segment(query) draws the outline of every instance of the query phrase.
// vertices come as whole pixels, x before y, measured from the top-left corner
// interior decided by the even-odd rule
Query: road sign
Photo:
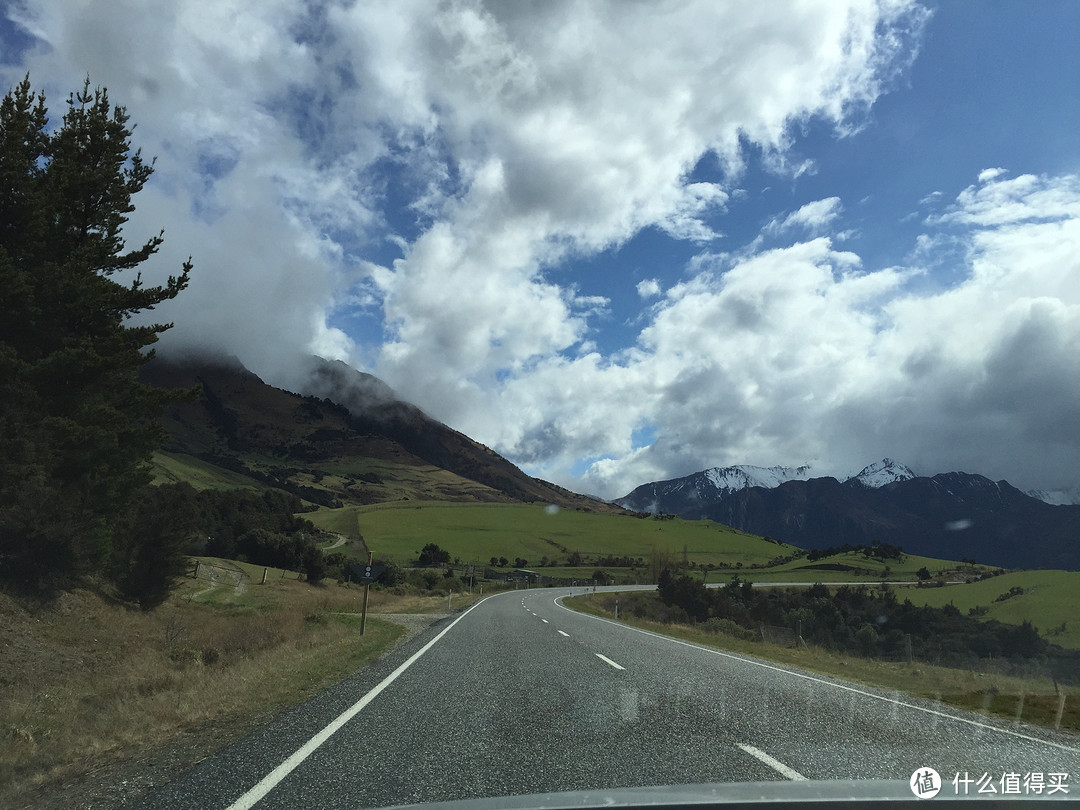
[[[358,583],[367,585],[378,579],[386,570],[386,566],[381,564],[377,565],[367,564],[353,564],[349,566],[349,573],[352,580]]]

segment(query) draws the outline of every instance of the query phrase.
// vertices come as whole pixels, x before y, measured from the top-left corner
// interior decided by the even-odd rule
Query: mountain
[[[728,467],[714,467],[685,477],[642,485],[614,503],[636,512],[685,514],[692,513],[727,493],[750,487],[772,488],[790,480],[804,480],[809,478],[810,466],[790,467],[777,466],[766,468],[749,465],[736,465]]]
[[[983,563],[1008,567],[1080,569],[1080,506],[1052,506],[1032,497],[1006,483],[959,471],[920,478],[901,465],[886,459],[841,482],[831,477],[786,480],[773,487],[754,485],[737,488],[702,487],[706,471],[676,480],[645,484],[615,503],[635,511],[674,513],[689,519],[711,519],[751,533],[767,536],[806,548],[824,548],[846,544],[869,544],[875,540],[901,546],[909,553],[949,559],[974,559]]]
[[[585,511],[621,511],[614,507],[529,476],[490,449],[424,414],[419,408],[397,399],[389,385],[342,363],[312,358],[302,395],[270,386],[231,357],[160,357],[143,366],[143,382],[166,388],[202,387],[198,400],[172,406],[163,419],[168,438],[155,470],[159,481],[187,480],[198,486],[272,486],[290,491],[315,504],[331,506],[409,499],[481,502],[542,502]]]
[[[855,476],[846,480],[856,482],[868,488],[876,489],[893,482],[914,479],[915,475],[909,468],[886,457],[881,462],[876,462],[864,468]]]
[[[1072,488],[1052,490],[1030,490],[1025,493],[1030,496],[1052,505],[1080,505],[1080,485]]]

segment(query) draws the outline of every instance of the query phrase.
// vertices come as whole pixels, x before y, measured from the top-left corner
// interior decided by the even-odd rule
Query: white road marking
[[[352,706],[330,723],[260,781],[229,806],[226,810],[248,810],[259,801],[296,768],[319,747],[366,706],[452,629],[460,621],[485,600],[481,599],[457,618],[434,638],[414,654]]]
[[[618,670],[625,670],[625,668],[603,655],[599,653],[595,653],[596,656],[614,668]]]
[[[561,630],[556,631],[561,635],[565,637],[569,637],[569,634]]]
[[[544,619],[542,619],[540,620],[544,623],[549,623],[548,620]]]
[[[565,597],[558,597],[553,600],[555,604],[571,613],[600,621],[628,630],[657,638],[672,643],[793,676],[824,685],[929,714],[942,718],[968,724],[976,727],[1009,735],[1032,742],[1056,748],[1073,753],[1080,753],[1080,748],[1066,745],[969,719],[933,709],[915,705],[886,696],[874,694],[860,689],[769,664],[764,662],[683,641],[604,618],[576,611],[562,604],[560,600]]]
[[[796,771],[785,765],[761,750],[749,745],[738,743],[738,747],[747,753],[753,756],[788,779],[795,781],[805,781],[807,778]]]

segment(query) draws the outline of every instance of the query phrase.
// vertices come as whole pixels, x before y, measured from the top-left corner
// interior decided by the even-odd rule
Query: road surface
[[[791,670],[754,659],[712,651],[567,610],[558,602],[568,589],[532,589],[493,595],[459,616],[447,618],[370,667],[203,762],[135,806],[150,808],[356,808],[467,798],[648,785],[782,780],[883,779],[906,781],[916,769],[931,767],[950,780],[955,772],[992,775],[1066,772],[1073,798],[1080,793],[1080,740],[953,711],[932,703]]]

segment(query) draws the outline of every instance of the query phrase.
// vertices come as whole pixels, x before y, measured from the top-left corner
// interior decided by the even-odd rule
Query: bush
[[[719,617],[712,617],[705,622],[703,626],[707,630],[711,632],[725,634],[740,639],[753,641],[758,640],[758,636],[754,631],[743,627],[731,620]]]
[[[445,564],[450,563],[450,553],[441,549],[436,543],[428,543],[423,548],[420,553],[418,560],[418,565],[425,566]]]

